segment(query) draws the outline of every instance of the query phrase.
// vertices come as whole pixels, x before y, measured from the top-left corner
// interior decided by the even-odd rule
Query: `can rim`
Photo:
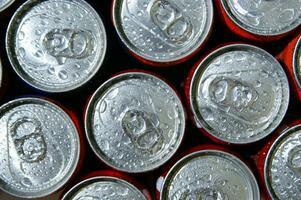
[[[10,6],[16,1],[14,0],[9,0],[9,2],[5,4],[6,5],[0,8],[0,12],[4,11],[6,9]]]
[[[119,171],[125,172],[128,173],[143,173],[152,171],[160,167],[170,160],[172,156],[174,156],[177,151],[181,145],[182,142],[185,134],[185,128],[186,124],[185,115],[185,110],[180,98],[179,97],[176,91],[166,82],[160,78],[155,75],[146,73],[138,71],[136,72],[132,71],[134,72],[127,72],[119,74],[118,75],[111,78],[106,81],[95,91],[91,97],[85,110],[84,117],[84,126],[86,137],[90,146],[92,150],[98,158],[110,167]],[[159,80],[172,91],[180,103],[180,107],[182,115],[181,118],[184,119],[182,123],[183,123],[181,130],[181,131],[178,142],[175,149],[174,149],[173,153],[166,157],[165,161],[164,162],[152,167],[148,167],[147,169],[141,170],[133,170],[131,171],[114,165],[105,159],[100,154],[98,150],[96,149],[98,148],[97,144],[95,144],[93,137],[93,133],[91,130],[91,123],[89,119],[90,118],[96,103],[97,99],[97,97],[103,88],[108,85],[113,81],[124,77],[131,76],[131,75],[142,76],[140,75],[147,76],[157,79],[158,80]]]
[[[270,184],[269,176],[269,172],[268,167],[270,163],[270,157],[272,156],[275,149],[281,142],[282,141],[292,133],[296,132],[301,130],[301,124],[299,124],[284,130],[273,143],[269,149],[269,150],[265,158],[264,165],[264,181],[268,192],[271,197],[274,198],[278,199],[277,195],[275,194],[274,190]]]
[[[112,18],[113,24],[118,35],[123,44],[125,45],[128,50],[145,60],[152,62],[159,63],[172,63],[184,59],[188,56],[192,54],[199,49],[209,36],[213,26],[214,12],[214,8],[212,0],[205,0],[207,5],[208,13],[208,18],[205,27],[204,32],[202,35],[203,38],[191,49],[184,54],[180,56],[174,58],[161,60],[156,60],[142,54],[141,55],[140,50],[130,43],[132,42],[128,40],[126,35],[127,34],[123,33],[123,29],[121,25],[118,25],[118,6],[120,7],[124,0],[113,0],[112,9]]]
[[[107,50],[107,35],[105,27],[102,20],[100,16],[96,11],[89,3],[84,0],[63,0],[69,2],[76,2],[82,5],[89,10],[96,19],[101,29],[104,40],[103,41],[103,46],[104,52],[98,60],[95,66],[95,70],[91,71],[90,75],[88,76],[79,83],[66,87],[62,87],[52,88],[48,86],[44,87],[41,83],[35,83],[34,79],[26,75],[26,74],[16,58],[15,59],[15,54],[10,46],[10,45],[15,43],[13,37],[16,35],[12,32],[15,32],[14,27],[19,25],[19,23],[14,23],[21,17],[26,13],[28,6],[32,6],[31,8],[36,5],[40,4],[41,2],[52,1],[54,0],[28,0],[22,4],[15,12],[11,18],[7,28],[5,40],[5,45],[7,54],[11,65],[15,72],[18,76],[20,78],[29,85],[34,88],[44,92],[53,93],[61,93],[73,91],[80,88],[85,86],[97,73],[101,68],[105,59],[106,54]]]
[[[249,144],[254,143],[263,139],[269,135],[277,128],[284,118],[286,114],[289,105],[290,97],[290,90],[287,76],[280,63],[268,52],[256,46],[242,43],[226,45],[213,51],[202,60],[198,64],[196,69],[193,74],[190,85],[189,90],[189,96],[190,100],[189,104],[191,108],[193,116],[193,120],[195,121],[196,125],[201,125],[201,128],[203,128],[213,137],[221,141],[236,145]],[[286,98],[287,104],[283,108],[284,114],[274,128],[263,136],[255,138],[255,139],[247,141],[236,141],[223,138],[217,136],[217,132],[213,128],[209,126],[205,120],[203,120],[197,107],[195,104],[195,98],[193,98],[193,92],[198,84],[201,78],[201,76],[208,67],[207,62],[215,58],[215,55],[219,55],[219,52],[226,52],[234,48],[244,48],[256,50],[256,51],[268,56],[269,60],[270,59],[283,71],[288,88],[285,88],[288,90],[288,94]]]
[[[288,33],[297,28],[300,24],[300,21],[299,23],[295,23],[294,26],[289,26],[289,28],[287,29],[282,30],[276,33],[266,33],[266,34],[261,32],[259,33],[251,29],[248,29],[249,26],[244,26],[242,22],[233,14],[226,0],[221,0],[222,6],[225,11],[226,11],[227,15],[231,20],[233,22],[238,26],[243,29],[243,30],[255,35],[266,37],[266,36],[270,36],[274,37],[275,36],[279,36]],[[299,21],[298,19],[297,21]]]
[[[8,190],[0,184],[0,188],[6,193],[19,198],[31,199],[32,198],[40,198],[45,197],[56,192],[62,188],[72,177],[78,165],[80,159],[80,155],[81,147],[80,142],[79,133],[75,125],[70,117],[64,110],[54,103],[50,101],[41,98],[33,97],[23,97],[25,98],[20,98],[13,100],[10,101],[0,106],[0,115],[1,113],[3,108],[14,105],[14,104],[18,105],[18,103],[25,102],[29,102],[34,101],[40,103],[46,104],[51,106],[58,110],[62,114],[63,114],[72,126],[72,128],[75,132],[74,131],[74,136],[77,143],[76,146],[77,148],[78,146],[77,150],[73,163],[74,164],[70,171],[67,175],[64,176],[64,179],[59,182],[56,185],[52,191],[45,192],[44,194],[27,196],[23,195],[19,195],[12,192]]]
[[[161,189],[160,194],[160,200],[162,199],[163,200],[166,196],[165,191],[164,189],[168,190],[168,188],[166,185],[171,177],[177,170],[177,168],[181,167],[188,163],[191,159],[200,157],[212,154],[213,155],[220,155],[221,157],[225,157],[230,159],[236,163],[249,175],[248,180],[250,180],[251,185],[252,189],[255,199],[260,199],[260,192],[259,188],[258,183],[253,173],[249,167],[240,159],[236,156],[231,153],[226,152],[221,150],[209,149],[205,150],[199,150],[189,154],[185,156],[175,163],[169,170],[167,174],[164,179]]]
[[[301,88],[301,78],[298,74],[299,71],[300,73],[300,69],[298,69],[298,67],[301,68],[300,64],[297,62],[300,62],[301,64],[301,61],[300,56],[298,59],[298,55],[300,55],[301,57],[301,35],[300,35],[298,40],[294,48],[293,57],[293,69],[294,77],[296,80],[297,84],[300,90]]]
[[[88,185],[90,182],[95,183],[99,182],[103,180],[111,181],[117,183],[121,183],[125,185],[131,187],[129,188],[134,189],[141,194],[144,198],[146,200],[146,198],[144,194],[135,186],[131,183],[127,181],[120,178],[109,176],[97,176],[95,177],[89,178],[80,182],[75,185],[70,189],[67,192],[62,198],[62,200],[68,200],[69,196],[73,195],[74,193],[78,191],[82,188],[84,188],[81,186],[88,186]]]
[[[2,87],[3,83],[3,66],[1,61],[1,57],[0,60],[0,89]]]

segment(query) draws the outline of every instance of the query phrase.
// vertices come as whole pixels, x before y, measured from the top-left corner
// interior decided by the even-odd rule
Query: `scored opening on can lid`
[[[146,198],[135,186],[128,182],[121,179],[116,178],[107,176],[97,176],[99,177],[94,177],[83,181],[79,183],[67,192],[61,200],[79,200],[94,199],[119,200],[125,199],[134,200],[146,200]]]
[[[188,56],[197,50],[209,35],[213,21],[213,5],[212,0],[203,0],[187,1],[184,3],[178,0],[158,0],[154,1],[146,0],[114,0],[113,11],[113,20],[117,32],[124,44],[135,54],[149,61],[165,63],[178,61]]]
[[[9,7],[12,3],[14,3],[15,0],[0,0],[0,12],[4,11],[5,9]]]
[[[0,127],[1,131],[0,140],[0,167],[1,169],[0,188],[6,192],[18,197],[25,198],[34,198],[43,197],[53,193],[62,187],[72,176],[77,166],[79,160],[80,144],[78,133],[76,128],[69,116],[60,108],[54,104],[48,101],[36,98],[22,98],[7,103],[0,107]]]
[[[269,1],[265,0],[249,1],[251,0],[221,0],[222,4],[227,14],[235,24],[247,31],[254,34],[258,35],[267,36],[272,36],[284,34],[298,27],[301,23],[301,1],[297,0],[286,1],[276,0]]]
[[[27,0],[16,12],[11,20],[7,31],[6,42],[6,48],[10,62],[18,75],[26,82],[30,85],[40,90],[53,93],[70,91],[79,88],[91,79],[95,75],[102,64],[104,59],[107,46],[106,32],[102,21],[97,13],[86,1],[80,0]]]
[[[237,144],[243,144],[255,142],[265,137],[277,128],[285,115],[289,104],[289,86],[286,74],[277,60],[267,52],[257,47],[243,44],[233,44],[218,49],[205,58],[199,65],[197,69],[194,73],[190,87],[190,104],[197,123],[201,125],[206,131],[214,137],[222,141]]]
[[[293,60],[293,70],[294,76],[299,87],[301,90],[301,36],[300,36],[294,49]]]
[[[272,198],[279,199],[288,199],[297,200],[301,199],[300,189],[301,185],[301,129],[301,125],[297,125],[282,133],[273,144],[268,153],[265,162],[264,170],[265,182],[269,192]]]
[[[260,194],[257,182],[250,169],[239,159],[231,154],[217,150],[203,150],[192,153],[186,156],[176,163],[170,170],[165,178],[160,195],[160,199],[171,199],[175,200],[192,199],[231,199],[236,200],[247,199],[260,200]]]
[[[185,125],[185,114],[183,105],[174,90],[162,80],[152,75],[141,72],[128,72],[112,78],[102,85],[94,94],[90,101],[86,111],[85,122],[85,127],[88,140],[94,151],[100,159],[110,166],[118,170],[134,173],[146,172],[154,169],[160,166],[169,160],[179,147],[184,135]]]

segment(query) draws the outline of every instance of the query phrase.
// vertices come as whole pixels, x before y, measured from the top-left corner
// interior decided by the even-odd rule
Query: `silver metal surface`
[[[129,183],[123,180],[117,178],[105,176],[100,176],[85,180],[81,182],[75,186],[69,191],[65,195],[62,200],[146,200],[146,198],[136,187]]]
[[[6,37],[6,46],[8,55],[11,63],[14,69],[21,78],[29,84],[37,89],[49,92],[66,92],[80,87],[92,78],[101,66],[106,52],[106,33],[102,21],[94,9],[89,4],[82,0],[29,0],[18,9],[11,20]]]
[[[267,36],[274,35],[279,35],[290,31],[297,27],[301,24],[301,0],[289,0],[285,1],[281,0],[221,0],[222,4],[228,15],[232,20],[232,21],[245,30],[254,34]]]
[[[301,36],[300,36],[295,47],[293,57],[293,70],[294,70],[293,72],[297,83],[300,89],[301,89]]]
[[[0,60],[0,89],[1,89],[3,82],[2,84],[3,80],[3,67],[1,61],[1,57]]]
[[[1,12],[10,6],[15,0],[0,0],[0,12]]]
[[[221,151],[213,150],[206,150],[195,152],[183,158],[174,165],[165,178],[162,189],[160,199],[183,200],[211,199],[240,200],[245,199],[260,200],[260,195],[258,185],[254,176],[248,167],[243,162],[233,155]]]
[[[189,55],[198,49],[208,36],[211,29],[213,18],[213,7],[212,0],[126,0],[115,0],[113,7],[113,20],[117,31],[122,41],[130,50],[144,59],[156,62],[168,62],[177,61]]]
[[[285,73],[278,61],[265,51],[254,46],[238,44],[223,47],[215,51],[205,58],[199,65],[193,76],[190,91],[191,107],[193,111],[196,123],[204,128],[213,136],[223,141],[232,143],[241,144],[249,143],[257,141],[265,137],[275,130],[282,120],[286,113],[289,102],[289,84]]]
[[[0,185],[1,189],[17,197],[26,198],[42,197],[53,193],[63,186],[70,178],[77,166],[80,150],[78,133],[75,126],[67,114],[57,106],[45,100],[34,98],[24,98],[15,100],[1,106],[0,111],[0,127],[1,131],[0,140]]]
[[[266,159],[265,166],[265,179],[266,185],[271,196],[275,199],[283,199],[300,200],[301,198],[300,187],[301,189],[301,141],[301,125],[297,125],[285,131],[274,143],[270,149]]]
[[[164,164],[177,150],[183,138],[185,126],[185,115],[183,105],[175,92],[162,80],[154,76],[140,72],[128,72],[120,75],[109,80],[100,87],[93,96],[86,111],[85,123],[86,133],[90,144],[95,152],[105,163],[114,168],[125,172],[138,173],[152,170]]]

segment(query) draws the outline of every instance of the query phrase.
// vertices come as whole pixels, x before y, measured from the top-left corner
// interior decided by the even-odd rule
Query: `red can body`
[[[247,166],[251,169],[249,166],[250,166],[242,157],[242,156],[235,152],[234,152],[223,146],[208,144],[203,145],[197,146],[186,151],[182,153],[171,161],[163,170],[160,177],[159,176],[157,180],[156,191],[156,200],[160,200],[161,190],[162,185],[163,187],[163,182],[167,175],[170,169],[174,166],[177,161],[190,154],[198,151],[207,150],[215,150],[225,152],[233,155],[237,157],[247,164]]]
[[[284,67],[289,78],[290,86],[294,96],[301,102],[301,89],[296,79],[296,77],[294,67],[294,53],[296,49],[297,44],[301,37],[301,32],[299,32],[288,44],[286,47],[277,57],[282,63]]]
[[[294,30],[281,34],[277,35],[270,35],[268,36],[264,35],[260,35],[254,34],[244,29],[239,26],[230,18],[221,1],[222,0],[213,1],[216,3],[217,13],[219,14],[219,18],[227,27],[230,31],[239,36],[246,39],[254,41],[263,43],[266,42],[270,42],[278,40],[283,38],[291,34]]]
[[[259,179],[259,185],[261,185],[262,199],[265,200],[272,200],[272,198],[269,193],[267,188],[267,184],[265,180],[265,165],[266,161],[268,158],[267,156],[269,151],[276,140],[284,131],[295,126],[299,124],[301,124],[301,120],[296,120],[292,122],[282,126],[278,128],[274,135],[266,142],[264,146],[253,158],[255,162],[258,171]]]

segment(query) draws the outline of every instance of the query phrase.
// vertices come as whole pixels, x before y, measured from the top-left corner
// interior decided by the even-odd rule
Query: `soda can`
[[[301,186],[301,167],[300,163],[301,143],[301,120],[297,120],[292,123],[282,127],[282,131],[278,131],[276,136],[272,138],[268,141],[264,147],[258,154],[255,158],[259,172],[261,182],[263,186],[263,190],[266,194],[265,200],[278,199],[284,199],[299,200],[301,197],[301,195],[299,191]]]
[[[260,140],[267,136],[276,129],[283,119],[286,113],[289,102],[289,86],[286,74],[279,63],[274,57],[264,50],[254,46],[245,44],[231,44],[219,48],[211,53],[195,65],[189,74],[185,84],[185,90],[187,101],[190,107],[192,118],[199,130],[214,141],[224,144],[233,144],[240,145],[249,144]]]
[[[301,8],[300,10],[301,4],[300,0],[282,1],[265,1],[233,0],[221,0],[216,2],[217,6],[220,16],[220,18],[227,26],[232,32],[242,37],[252,40],[260,42],[267,42],[277,40],[282,38],[288,35],[298,28],[301,23]]]
[[[12,4],[13,4],[15,0],[1,0],[0,3],[0,13],[4,11],[6,9]]]
[[[186,61],[202,47],[210,34],[213,22],[213,5],[212,0],[203,0],[187,1],[184,3],[180,0],[159,0],[155,1],[145,0],[114,0],[112,13],[114,26],[121,40],[132,55],[144,63],[155,66],[168,66],[180,63]]]
[[[82,181],[73,187],[63,196],[62,200],[99,200],[97,199],[116,200],[120,199],[139,200],[151,200],[150,194],[147,189],[137,182],[132,178],[126,175],[116,171],[110,170],[104,171],[97,171],[90,174]]]
[[[84,0],[64,0],[60,1],[54,0],[28,0],[16,11],[10,22],[6,37],[6,49],[10,62],[18,76],[33,87],[39,90],[52,93],[67,92],[79,88],[89,81],[97,72],[103,63],[107,46],[106,32],[102,21],[96,11]]]
[[[174,155],[181,143],[184,135],[186,121],[186,117],[183,105],[176,92],[164,81],[160,78],[147,72],[135,71],[131,71],[118,74],[101,85],[91,98],[85,112],[85,130],[89,143],[93,150],[100,159],[109,166],[117,170],[132,173],[140,173],[150,171],[159,167],[169,160]]]
[[[301,33],[294,38],[293,39],[278,56],[279,60],[283,63],[287,73],[288,74],[291,88],[294,95],[300,102],[301,100]]]
[[[175,164],[157,180],[157,199],[163,200],[168,199],[176,200],[193,199],[229,199],[238,200],[245,199],[260,200],[260,193],[257,181],[249,167],[238,157],[222,147],[211,145],[206,145],[194,148],[191,152],[182,158]]]
[[[64,186],[67,182],[73,176],[75,171],[78,170],[81,152],[79,134],[77,127],[68,114],[55,104],[43,99],[37,98],[21,98],[9,102],[0,107],[0,125],[2,132],[0,140],[0,156],[1,160],[0,165],[1,170],[0,187],[2,190],[14,196],[22,198],[36,198],[48,196],[53,194]]]

